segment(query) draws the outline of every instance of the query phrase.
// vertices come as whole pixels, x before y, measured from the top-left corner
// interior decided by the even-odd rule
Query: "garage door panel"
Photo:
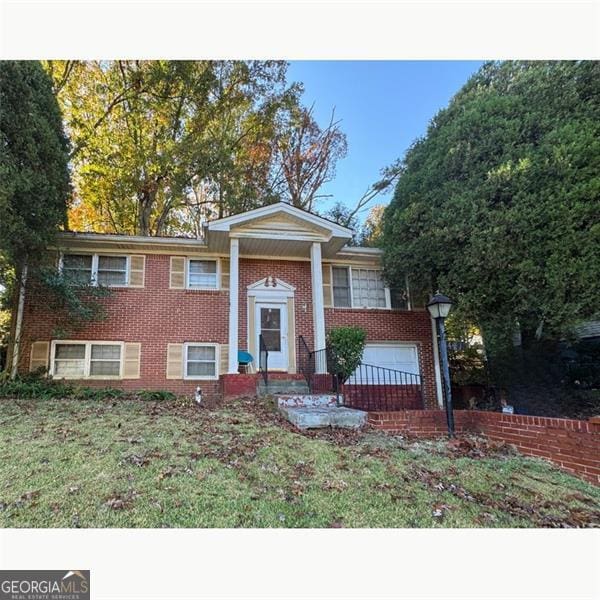
[[[362,365],[371,365],[377,367],[419,375],[420,373],[418,358],[418,354],[416,345],[395,344],[367,344],[363,353]],[[373,384],[377,383],[376,379],[384,376],[384,372],[377,372],[377,370],[363,367],[358,374],[356,371],[347,383],[354,383],[359,381],[362,383]],[[411,381],[402,382],[402,384],[413,383],[412,378],[407,379]]]

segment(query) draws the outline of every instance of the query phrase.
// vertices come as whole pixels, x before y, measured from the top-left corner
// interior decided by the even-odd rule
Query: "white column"
[[[323,290],[321,252],[321,244],[316,242],[311,245],[311,275],[312,295],[313,315],[314,337],[314,350],[319,350],[324,349],[326,344],[324,311]]]
[[[239,298],[239,240],[236,238],[230,238],[230,279],[229,286],[230,290],[229,305],[229,350],[228,373],[238,373],[238,330]]]

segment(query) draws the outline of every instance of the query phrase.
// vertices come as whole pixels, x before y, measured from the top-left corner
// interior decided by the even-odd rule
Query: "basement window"
[[[90,367],[90,376],[119,376],[121,369],[121,346],[116,344],[91,344]]]
[[[119,342],[53,341],[51,353],[51,374],[54,378],[75,379],[120,379],[122,370],[123,343]]]
[[[61,343],[54,346],[53,376],[60,378],[81,378],[85,377],[85,360],[86,348],[85,344],[72,344],[74,343],[65,344]]]
[[[217,344],[195,343],[189,343],[185,345],[185,379],[217,379]]]

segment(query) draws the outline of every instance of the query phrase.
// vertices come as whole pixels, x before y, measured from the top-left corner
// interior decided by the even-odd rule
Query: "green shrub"
[[[362,328],[353,326],[347,326],[331,329],[327,335],[327,346],[330,352],[328,358],[328,367],[331,372],[337,375],[340,383],[344,383],[351,375],[361,362],[366,340],[366,333]]]
[[[176,399],[176,395],[171,392],[163,390],[139,390],[136,394],[139,399],[146,401],[172,401]]]
[[[66,398],[71,396],[74,389],[72,385],[65,383],[39,378],[35,379],[36,378],[17,378],[13,380],[7,380],[0,383],[0,397],[43,399]]]
[[[0,381],[0,398],[11,398],[50,399],[67,398],[77,400],[101,400],[119,398],[125,394],[122,390],[113,388],[93,388],[78,386],[59,380],[52,380],[35,373],[29,373],[13,380],[7,379]]]
[[[75,387],[70,397],[80,400],[101,400],[114,399],[123,397],[125,393],[123,390],[115,388],[101,388]]]

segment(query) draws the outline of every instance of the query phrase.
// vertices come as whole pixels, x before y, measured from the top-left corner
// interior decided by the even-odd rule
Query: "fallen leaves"
[[[328,480],[322,485],[322,489],[328,491],[343,491],[348,488],[348,483],[343,480]]]
[[[513,447],[503,442],[496,442],[484,437],[472,436],[460,436],[452,439],[448,441],[446,447],[449,455],[456,457],[485,458],[495,456],[511,456],[515,454]]]
[[[137,491],[133,490],[129,490],[129,491],[123,494],[114,494],[109,497],[104,503],[107,508],[117,511],[127,509],[132,507],[134,501],[141,495]]]

